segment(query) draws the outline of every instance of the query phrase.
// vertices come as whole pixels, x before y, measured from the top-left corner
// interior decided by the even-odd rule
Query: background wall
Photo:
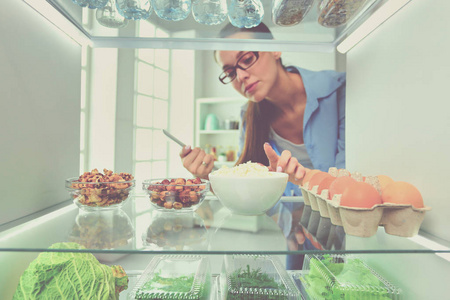
[[[64,179],[78,175],[79,163],[80,99],[81,47],[56,28],[22,1],[12,0],[2,0],[0,4],[0,100],[1,104],[0,115],[1,124],[0,129],[0,183],[1,197],[0,224],[53,205],[70,198],[64,188]]]
[[[449,220],[450,203],[448,196],[448,168],[450,164],[450,107],[447,88],[450,80],[450,72],[448,56],[450,26],[445,17],[450,8],[450,2],[437,0],[433,1],[412,1],[363,41],[347,53],[347,82],[346,149],[347,169],[369,175],[386,174],[395,180],[410,182],[421,191],[426,205],[433,208],[427,212],[422,226],[422,230],[450,241]],[[448,299],[448,288],[442,279],[450,277],[450,262],[433,254],[389,255],[366,255],[368,263],[389,279],[403,287],[406,299]],[[371,239],[347,238],[347,247],[361,249],[413,249],[414,245],[407,239],[379,234]],[[417,274],[427,274],[426,278]]]

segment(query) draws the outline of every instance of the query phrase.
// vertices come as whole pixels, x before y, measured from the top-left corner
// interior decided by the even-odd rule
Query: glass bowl
[[[208,232],[203,219],[193,211],[180,214],[174,214],[167,211],[157,210],[153,210],[151,218],[151,222],[147,230],[142,235],[143,245],[147,248],[153,250],[207,250],[208,245],[207,236]]]
[[[150,196],[150,202],[156,209],[161,210],[184,211],[192,211],[197,209],[203,202],[207,193],[210,189],[210,184],[208,180],[197,178],[193,179],[173,178],[169,178],[165,179],[153,179],[145,180],[142,185],[143,190]]]
[[[89,249],[115,249],[129,245],[131,243],[134,236],[134,231],[131,219],[123,210],[119,209],[115,210],[109,210],[98,212],[87,212],[80,209],[68,238],[69,242],[75,242]]]
[[[135,180],[115,182],[80,182],[78,177],[74,177],[66,180],[65,182],[65,186],[69,193],[73,198],[76,205],[83,210],[90,211],[110,209],[116,209],[122,207],[123,205],[130,196],[132,191],[135,186]]]

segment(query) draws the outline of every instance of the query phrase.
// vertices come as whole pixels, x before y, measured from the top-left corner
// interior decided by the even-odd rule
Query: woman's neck
[[[271,102],[282,111],[291,111],[296,109],[299,105],[304,106],[306,103],[306,92],[304,86],[303,81],[300,75],[301,74],[289,72],[280,66],[281,70],[280,69],[278,78],[268,96],[267,100]]]

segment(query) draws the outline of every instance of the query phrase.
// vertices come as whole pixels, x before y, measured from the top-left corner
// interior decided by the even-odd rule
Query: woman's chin
[[[248,93],[245,95],[248,100],[252,102],[258,103],[262,101],[263,100],[265,99],[262,97],[258,97],[257,95],[253,94],[248,94]]]

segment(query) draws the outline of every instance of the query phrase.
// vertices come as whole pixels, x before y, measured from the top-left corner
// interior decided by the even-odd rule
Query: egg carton
[[[430,207],[416,208],[411,205],[391,204],[382,204],[376,205],[371,208],[361,208],[340,206],[340,201],[341,195],[334,195],[332,201],[326,198],[327,193],[325,189],[321,195],[315,195],[321,205],[321,216],[325,217],[327,216],[331,219],[331,223],[339,226],[343,226],[346,234],[362,237],[369,237],[375,235],[379,226],[383,226],[386,233],[393,235],[404,237],[411,237],[417,235],[425,216],[425,213],[431,209]],[[326,203],[327,211],[323,208],[323,203]]]
[[[329,200],[329,189],[324,189],[318,194],[319,185],[309,186],[311,182],[309,181],[302,186],[300,186],[306,206],[311,208],[312,211],[319,212],[321,217],[330,219],[331,224],[344,227],[346,234],[364,237],[369,237],[375,235],[379,226],[383,226],[386,233],[393,235],[404,237],[410,237],[417,235],[425,216],[425,212],[430,210],[430,207],[416,208],[410,204],[394,204],[388,203],[375,205],[370,208],[347,207],[340,204],[341,195],[334,195],[333,199]],[[381,184],[377,176],[364,176],[358,172],[351,173],[345,169],[330,168],[328,173],[334,177],[350,176],[358,182],[366,182],[370,184],[381,194]]]
[[[304,200],[305,205],[311,206],[312,210],[317,211],[319,211],[319,209],[316,197],[318,186],[314,186],[311,191],[310,189],[309,191],[309,183],[308,181],[305,185],[301,186],[299,186],[302,192],[302,193]]]

